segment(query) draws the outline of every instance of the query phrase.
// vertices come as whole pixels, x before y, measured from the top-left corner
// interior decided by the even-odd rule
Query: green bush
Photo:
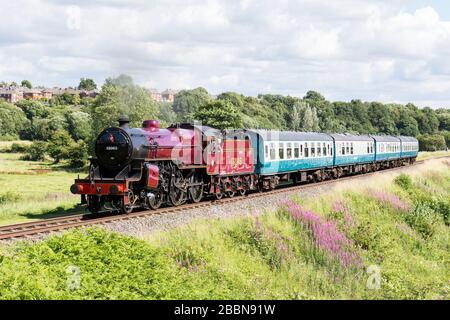
[[[69,163],[70,166],[74,168],[78,168],[83,167],[86,163],[88,156],[88,148],[87,144],[83,141],[80,141],[76,143],[73,143],[68,152],[67,156]]]
[[[14,153],[25,153],[27,149],[27,146],[23,144],[19,143],[13,143],[10,148],[9,151],[9,152]]]
[[[423,203],[417,203],[413,209],[410,213],[405,215],[405,221],[425,238],[428,238],[434,235],[437,224],[439,220],[435,212],[430,207]]]
[[[408,175],[404,173],[401,173],[400,175],[395,178],[394,182],[403,189],[406,190],[408,190],[412,188],[413,187],[413,183],[411,177]]]
[[[25,155],[21,157],[22,160],[33,161],[41,161],[45,160],[46,151],[47,147],[47,143],[46,143],[42,141],[34,141],[26,150]]]
[[[50,140],[47,146],[47,151],[50,156],[54,159],[55,163],[59,163],[62,159],[68,159],[69,152],[73,143],[73,141],[70,136],[68,132],[64,130],[58,130],[52,135]]]
[[[9,191],[3,194],[0,194],[0,205],[2,204],[16,202],[21,199],[21,196],[19,194]]]
[[[428,134],[426,134],[418,137],[420,151],[432,151],[445,150],[446,146],[446,142],[444,136],[437,134],[432,135]]]

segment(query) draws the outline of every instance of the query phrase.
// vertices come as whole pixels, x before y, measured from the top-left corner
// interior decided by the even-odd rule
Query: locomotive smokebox
[[[158,131],[160,128],[160,122],[157,120],[145,120],[142,125],[144,130],[153,131]]]

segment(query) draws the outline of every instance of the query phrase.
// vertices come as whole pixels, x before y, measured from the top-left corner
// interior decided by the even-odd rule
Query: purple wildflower
[[[369,194],[376,199],[381,202],[389,205],[393,207],[394,209],[402,211],[407,211],[410,209],[409,205],[400,199],[397,195],[387,192],[381,191],[371,190],[370,189]]]
[[[339,261],[339,263],[345,267],[358,267],[362,265],[362,261],[359,255],[353,249],[353,245],[352,241],[339,231],[335,222],[325,220],[315,213],[304,208],[300,205],[292,201],[287,204],[287,210],[290,216],[299,224],[306,229],[310,237],[312,237],[314,245],[325,252],[331,257]]]

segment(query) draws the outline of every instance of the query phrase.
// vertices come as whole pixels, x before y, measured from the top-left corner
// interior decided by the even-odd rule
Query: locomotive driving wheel
[[[174,206],[178,206],[186,202],[187,196],[187,191],[186,193],[183,189],[184,183],[184,178],[181,172],[180,171],[176,171],[173,176],[171,185],[169,193],[169,197],[170,203]]]
[[[203,192],[203,180],[201,176],[197,174],[192,177],[192,178],[191,182],[196,185],[189,187],[189,197],[192,202],[197,203],[202,200]]]
[[[158,191],[159,192],[155,192],[153,197],[150,198],[149,196],[148,200],[148,204],[151,209],[155,210],[161,207],[162,204],[164,200],[164,196],[162,192]]]

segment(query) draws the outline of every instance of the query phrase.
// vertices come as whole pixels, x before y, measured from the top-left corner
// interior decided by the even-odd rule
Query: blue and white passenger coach
[[[301,132],[266,130],[244,130],[251,140],[251,144],[254,151],[255,174],[260,177],[259,182],[263,189],[272,189],[283,183],[311,182],[340,177],[345,175],[370,172],[382,169],[413,163],[417,157],[418,145],[417,139],[410,137],[380,136],[318,133],[312,132]]]

